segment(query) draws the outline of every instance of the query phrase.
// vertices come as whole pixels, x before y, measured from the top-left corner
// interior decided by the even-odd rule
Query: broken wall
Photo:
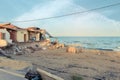
[[[12,43],[12,40],[10,39],[10,35],[8,31],[5,29],[0,29],[0,32],[3,33],[4,33],[4,38],[7,42]]]

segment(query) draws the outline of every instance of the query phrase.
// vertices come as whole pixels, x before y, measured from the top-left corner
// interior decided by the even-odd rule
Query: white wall
[[[5,33],[5,40],[10,43],[12,43],[12,40],[10,39],[10,35],[8,31],[5,29],[0,29],[0,32]]]
[[[36,41],[40,41],[40,33],[37,33],[36,36]]]
[[[26,34],[26,41],[28,41],[28,34],[27,30],[18,30],[17,33],[17,41],[20,42],[24,42],[24,34]]]

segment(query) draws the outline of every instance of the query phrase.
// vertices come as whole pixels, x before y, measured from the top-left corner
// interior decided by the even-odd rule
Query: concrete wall
[[[40,33],[37,33],[36,36],[36,41],[40,41]]]
[[[36,39],[36,33],[33,32],[29,32],[29,39],[31,40]]]
[[[26,42],[28,42],[28,31],[26,30],[18,30],[17,33],[17,41],[20,42],[25,42],[24,37],[25,33],[26,35]]]
[[[30,39],[36,38],[35,39],[35,41],[40,41],[40,33],[30,32]]]
[[[10,35],[8,31],[5,29],[0,29],[1,34],[2,33],[5,33],[5,40],[10,43],[12,43],[12,40],[10,39]]]

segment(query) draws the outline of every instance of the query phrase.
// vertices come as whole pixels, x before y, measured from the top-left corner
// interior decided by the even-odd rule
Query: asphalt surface
[[[27,80],[27,79],[20,77],[7,73],[0,71],[0,80]]]

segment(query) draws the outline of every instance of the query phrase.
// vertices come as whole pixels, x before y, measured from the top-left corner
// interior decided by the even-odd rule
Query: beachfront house
[[[29,41],[28,36],[28,30],[26,29],[21,28],[14,25],[10,23],[5,23],[7,24],[0,24],[0,38],[5,40],[10,43],[15,42],[28,42]]]
[[[25,42],[38,41],[42,41],[46,39],[46,34],[51,37],[51,36],[45,29],[41,29],[37,27],[29,27],[25,29],[18,27],[10,23],[5,23],[7,24],[0,24],[0,39],[3,39],[10,43],[15,42]]]

